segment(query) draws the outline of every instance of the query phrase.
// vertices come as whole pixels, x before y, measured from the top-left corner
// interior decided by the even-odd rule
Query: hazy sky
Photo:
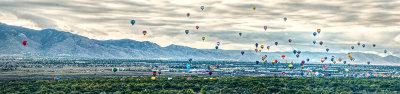
[[[271,45],[271,51],[291,51],[294,49],[305,51],[323,52],[326,48],[330,48],[330,52],[352,52],[357,51],[371,53],[375,53],[383,56],[390,54],[400,56],[400,32],[398,29],[400,26],[400,1],[396,0],[130,0],[29,0],[0,0],[0,22],[39,30],[46,28],[51,28],[85,36],[94,39],[104,40],[115,39],[129,39],[141,41],[151,41],[163,46],[174,44],[203,49],[214,49],[217,41],[221,42],[220,49],[233,50],[251,50],[255,49],[254,44],[257,42],[266,46]],[[315,45],[311,44],[313,40],[324,41],[324,46]],[[319,28],[323,31],[316,38],[311,34]],[[356,45],[358,41],[367,45],[366,49]],[[148,35],[142,36],[142,30],[148,30]],[[133,18],[137,23],[133,26],[129,23]],[[277,47],[272,45],[276,40],[281,44]],[[383,55],[383,49],[388,49],[389,53]],[[189,36],[184,33],[186,29],[190,30]],[[200,39],[203,35],[207,38],[204,42]],[[353,44],[356,48],[354,51],[349,49]],[[238,32],[243,32],[243,37],[239,37]],[[287,39],[292,39],[293,43],[290,45]],[[200,10],[200,6],[205,6],[204,11]],[[200,26],[199,30],[194,29],[196,25]],[[268,26],[267,31],[264,31],[264,25]],[[190,17],[186,17],[186,13],[191,13]],[[377,47],[372,48],[373,43],[377,44]],[[285,23],[283,17],[289,18]],[[251,7],[257,7],[255,11]]]

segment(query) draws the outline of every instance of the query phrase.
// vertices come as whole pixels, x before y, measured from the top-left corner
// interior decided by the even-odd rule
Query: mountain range
[[[346,61],[354,63],[366,64],[367,60],[371,62],[371,64],[380,65],[399,65],[400,58],[392,55],[383,57],[375,54],[367,53],[351,53],[357,59],[354,61],[349,61],[346,53],[307,52],[301,53],[299,58],[296,58],[294,54],[290,52],[256,52],[249,50],[245,51],[244,55],[240,55],[241,50],[227,50],[205,49],[199,49],[176,45],[171,45],[164,47],[162,47],[154,43],[147,41],[138,41],[126,39],[116,40],[97,40],[74,34],[68,32],[60,31],[53,29],[35,30],[17,26],[13,26],[1,23],[0,24],[0,56],[21,56],[44,57],[90,58],[115,59],[143,59],[150,60],[154,59],[159,60],[186,60],[191,57],[195,60],[199,60],[238,61],[248,61],[252,62],[257,61],[261,61],[261,57],[267,54],[267,61],[278,60],[282,62],[286,60],[290,61],[299,62],[308,58],[315,63],[320,63],[320,58],[326,57],[330,58],[324,62],[331,62],[330,59],[334,55],[337,62],[337,58],[342,58]],[[27,45],[22,45],[22,41],[28,41]],[[286,59],[282,59],[280,55],[286,55]]]

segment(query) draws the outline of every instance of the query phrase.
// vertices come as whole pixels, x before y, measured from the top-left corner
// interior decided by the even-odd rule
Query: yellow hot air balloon
[[[350,70],[346,69],[344,70],[347,72]]]
[[[292,68],[294,66],[291,64],[289,64],[289,67]]]
[[[324,74],[321,74],[321,76],[324,76]]]
[[[292,60],[291,63],[294,63]]]
[[[350,54],[348,54],[348,57],[352,57],[352,55]]]
[[[254,6],[251,8],[254,10],[256,10],[256,7]]]
[[[156,77],[151,77],[151,80],[156,80]]]
[[[277,63],[274,61],[272,61],[272,63]]]
[[[301,64],[301,68],[304,68],[303,64],[302,66]]]

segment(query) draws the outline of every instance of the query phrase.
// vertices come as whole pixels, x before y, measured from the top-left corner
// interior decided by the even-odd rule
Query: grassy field
[[[193,77],[193,79],[189,79],[186,77],[174,77],[171,81],[166,77],[157,77],[155,81],[148,77],[142,78],[125,78],[121,80],[121,78],[106,78],[84,79],[77,79],[61,80],[57,81],[51,80],[23,81],[16,81],[0,82],[0,94],[15,93],[25,93],[27,94],[38,93],[42,94],[47,93],[62,94],[66,93],[75,94],[79,94],[83,93],[88,94],[108,93],[119,94],[155,93],[166,94],[172,94],[176,93],[181,94],[193,94],[198,93],[205,94],[222,93],[220,94],[235,93],[247,94],[254,93],[272,93],[289,94],[293,93],[304,94],[315,93],[317,94],[326,93],[392,93],[397,94],[400,89],[400,79],[396,78],[350,78],[284,78],[262,77],[215,77],[211,78]]]

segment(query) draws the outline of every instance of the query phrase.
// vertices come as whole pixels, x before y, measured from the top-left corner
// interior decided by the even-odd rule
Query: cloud
[[[0,22],[12,25],[16,25],[36,29],[40,29],[51,28],[85,36],[90,38],[102,40],[117,39],[131,39],[141,41],[151,41],[163,46],[174,44],[203,49],[214,49],[217,41],[221,42],[220,49],[233,50],[254,50],[254,43],[272,46],[276,40],[281,44],[277,47],[271,47],[271,51],[289,51],[295,49],[305,51],[325,51],[326,48],[330,48],[332,52],[350,52],[349,47],[359,42],[369,45],[374,44],[379,45],[374,48],[370,47],[362,48],[358,47],[356,51],[372,53],[382,54],[384,49],[388,49],[394,55],[400,55],[399,45],[400,39],[400,31],[396,29],[400,27],[399,11],[400,1],[392,0],[326,0],[322,1],[316,0],[282,0],[278,1],[264,0],[256,0],[252,1],[244,0],[219,0],[215,1],[203,0],[125,0],[103,1],[61,0],[54,1],[50,0],[37,0],[33,1],[29,0],[3,0],[0,4]],[[319,28],[322,29],[322,33],[315,37],[311,34]],[[325,42],[323,46],[311,44],[313,40]],[[133,26],[129,23],[131,19],[135,19],[137,23]],[[146,29],[149,33],[144,37],[141,32]],[[293,44],[288,44],[287,39],[293,39]],[[184,30],[190,30],[189,36],[184,33]],[[268,25],[268,30],[264,31],[263,26]],[[288,21],[284,22],[282,17],[287,17]],[[201,11],[200,6],[205,6],[205,10]],[[205,41],[200,40],[203,36],[207,37]],[[194,29],[196,25],[200,26],[199,30]],[[237,36],[239,32],[243,33],[242,37]],[[258,8],[255,11],[251,9],[254,6]],[[190,13],[191,17],[186,17],[186,13]]]

